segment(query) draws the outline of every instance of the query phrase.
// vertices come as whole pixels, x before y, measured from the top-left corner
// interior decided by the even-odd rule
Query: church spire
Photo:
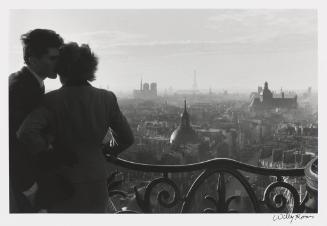
[[[187,112],[186,107],[186,99],[184,99],[184,112]]]
[[[184,110],[182,114],[181,115],[181,126],[185,128],[186,127],[190,127],[190,122],[189,115],[187,111],[186,98],[184,101]]]

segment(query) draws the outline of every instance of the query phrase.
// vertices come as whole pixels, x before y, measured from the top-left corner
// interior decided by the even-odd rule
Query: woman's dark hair
[[[91,50],[87,44],[83,44],[80,46],[74,42],[70,42],[72,43],[65,44],[61,47],[59,59],[57,67],[57,71],[60,77],[61,77],[68,81],[73,81],[77,82],[82,81],[95,81],[95,73],[97,69],[98,61],[97,57]]]
[[[29,58],[30,56],[41,57],[42,55],[47,53],[49,47],[50,48],[58,48],[58,49],[62,46],[64,42],[61,36],[54,31],[53,30],[43,29],[34,29],[21,36],[21,40],[23,45],[24,58],[24,62],[28,65],[29,65]]]

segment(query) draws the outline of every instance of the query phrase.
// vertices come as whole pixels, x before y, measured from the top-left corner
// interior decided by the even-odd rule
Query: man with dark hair
[[[22,144],[17,140],[16,133],[21,124],[28,114],[34,110],[38,105],[45,91],[44,85],[43,81],[47,78],[55,79],[57,75],[55,68],[59,53],[59,49],[63,44],[63,39],[55,31],[44,29],[35,29],[21,36],[23,46],[25,66],[19,71],[9,76],[9,161],[10,183],[10,213],[19,213],[34,212],[33,201],[33,197],[38,188],[36,181],[36,176],[33,158]]]

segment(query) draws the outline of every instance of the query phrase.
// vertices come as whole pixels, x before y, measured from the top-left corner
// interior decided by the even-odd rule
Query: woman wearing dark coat
[[[128,147],[133,143],[133,136],[127,121],[120,111],[116,97],[113,92],[93,87],[89,82],[94,80],[97,66],[97,58],[91,51],[88,45],[79,46],[75,43],[70,43],[63,46],[60,51],[60,56],[58,64],[58,73],[63,87],[46,94],[40,108],[31,113],[24,122],[17,133],[18,138],[26,145],[30,146],[34,153],[47,152],[50,142],[54,147],[53,151],[61,162],[70,164],[63,164],[58,169],[59,174],[72,185],[73,194],[69,198],[52,203],[47,207],[49,212],[86,213],[98,213],[107,211],[108,197],[106,182],[108,175],[106,168],[107,163],[103,153],[103,140],[109,129],[113,135],[114,145],[108,153],[115,156]],[[49,137],[53,137],[53,141],[49,141]]]

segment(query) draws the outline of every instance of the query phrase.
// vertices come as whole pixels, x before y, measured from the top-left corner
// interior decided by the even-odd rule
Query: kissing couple
[[[115,94],[110,91],[93,87],[90,83],[95,80],[98,63],[98,58],[87,44],[78,44],[74,42],[64,43],[62,37],[54,31],[46,29],[34,29],[21,36],[25,66],[17,72],[9,75],[9,121],[10,213],[42,212],[43,210],[54,213],[101,213],[108,212],[108,194],[106,181],[109,174],[104,153],[116,156],[131,145],[134,139],[131,129],[126,119],[120,110]],[[44,80],[48,78],[55,79],[58,73],[62,87],[45,94]],[[109,135],[108,140],[108,131],[112,131]]]

